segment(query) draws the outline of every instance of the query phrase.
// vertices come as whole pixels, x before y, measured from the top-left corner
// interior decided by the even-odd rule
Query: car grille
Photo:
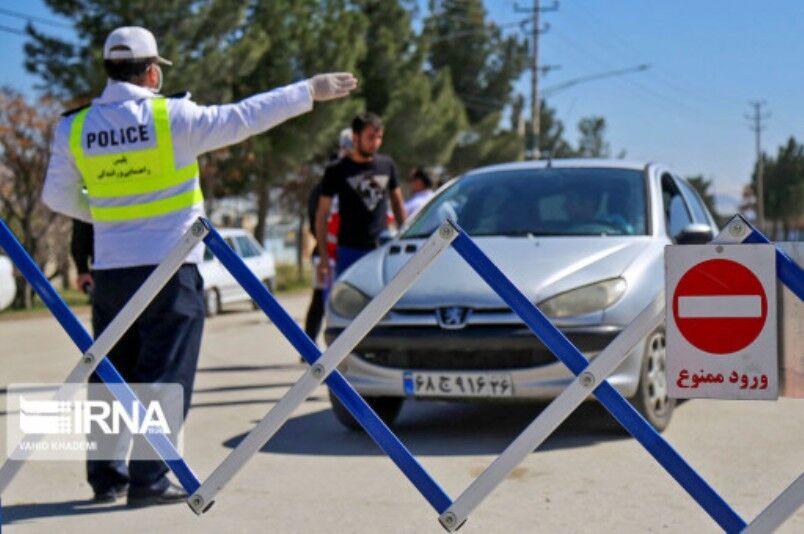
[[[455,350],[445,351],[416,349],[418,350],[380,350],[357,353],[358,357],[374,365],[397,369],[442,370],[485,370],[518,369],[534,367],[555,363],[556,357],[546,349],[534,349],[484,350]]]

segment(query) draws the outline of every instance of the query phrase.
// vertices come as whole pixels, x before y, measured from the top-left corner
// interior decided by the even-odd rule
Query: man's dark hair
[[[360,134],[368,125],[378,130],[382,130],[384,126],[379,116],[371,112],[362,112],[353,119],[351,126],[352,130],[355,134]]]
[[[426,188],[432,188],[433,182],[431,178],[424,168],[418,167],[412,171],[411,175],[411,179],[413,180],[417,179],[422,181]]]
[[[149,65],[156,62],[158,58],[144,58],[146,59],[126,60],[104,60],[104,68],[109,78],[112,80],[139,84],[142,80]]]

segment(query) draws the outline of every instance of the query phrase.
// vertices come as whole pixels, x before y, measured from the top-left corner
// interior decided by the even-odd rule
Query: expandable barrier
[[[713,519],[720,527],[729,532],[770,530],[784,522],[804,502],[804,473],[748,525],[723,499],[645,419],[605,379],[619,364],[634,345],[648,333],[663,324],[663,298],[661,294],[591,362],[522,294],[455,223],[447,221],[427,240],[382,291],[371,301],[323,354],[208,223],[200,218],[191,233],[206,244],[311,366],[281,399],[205,481],[190,491],[189,505],[198,515],[208,510],[218,492],[273,435],[317,386],[324,382],[439,514],[439,521],[449,531],[458,530],[468,516],[519,463],[542,443],[590,393],[612,414]],[[577,377],[458,498],[453,502],[335,368],[440,254],[450,245],[523,320],[534,333]],[[777,275],[800,299],[804,293],[804,274],[793,261],[777,249]],[[766,238],[738,216],[734,218],[718,237],[717,242],[767,242]],[[157,269],[163,275],[169,272],[166,259]],[[170,259],[190,250],[179,246]],[[60,314],[72,316],[62,303]]]

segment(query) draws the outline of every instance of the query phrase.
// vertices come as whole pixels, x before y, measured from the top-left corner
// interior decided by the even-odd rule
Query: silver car
[[[503,164],[476,169],[447,184],[401,230],[396,238],[355,263],[334,285],[327,306],[326,340],[329,344],[385,285],[446,217],[456,221],[503,272],[588,357],[593,358],[659,293],[664,283],[663,250],[668,243],[707,243],[717,231],[716,223],[689,183],[661,165],[601,160],[558,160]],[[392,423],[405,399],[523,399],[548,400],[557,396],[573,379],[569,370],[529,331],[522,321],[451,248],[442,255],[344,361],[339,369],[388,424]],[[608,380],[660,431],[668,425],[676,402],[667,396],[665,373],[665,333],[659,328],[640,341]],[[330,395],[335,414],[346,426],[355,427],[355,422],[337,399]]]

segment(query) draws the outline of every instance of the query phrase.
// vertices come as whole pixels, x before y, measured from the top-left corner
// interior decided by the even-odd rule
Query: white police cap
[[[172,62],[159,56],[156,41],[152,33],[148,30],[144,28],[135,26],[118,27],[110,33],[105,42],[103,55],[104,59],[113,60],[156,58],[158,63],[172,66]]]

